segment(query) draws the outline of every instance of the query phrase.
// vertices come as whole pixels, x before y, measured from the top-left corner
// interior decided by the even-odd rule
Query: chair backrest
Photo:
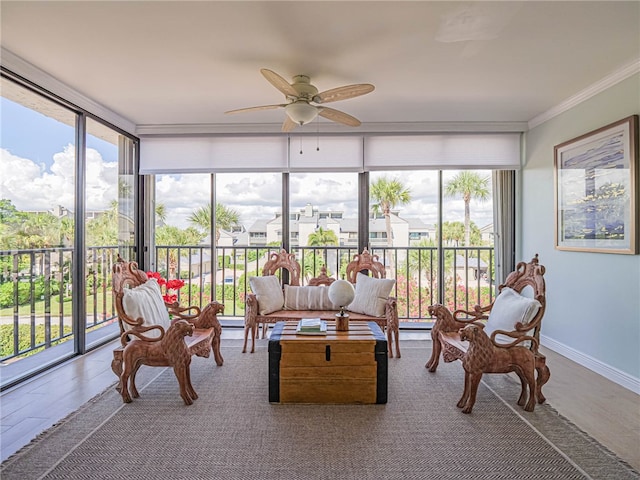
[[[534,299],[538,300],[541,306],[532,320],[527,324],[528,328],[533,329],[533,335],[539,342],[539,334],[541,323],[546,307],[546,287],[544,278],[544,274],[546,270],[544,266],[539,264],[538,253],[529,263],[523,262],[518,263],[515,270],[508,275],[504,284],[499,285],[498,290],[502,291],[503,288],[508,287],[521,294],[526,287],[531,287]]]
[[[271,252],[269,259],[264,265],[262,273],[263,276],[274,275],[281,269],[287,270],[289,274],[289,285],[294,286],[300,286],[300,277],[301,269],[300,265],[295,258],[295,255],[287,253],[283,248],[279,253]]]
[[[112,289],[114,302],[118,318],[121,334],[125,331],[124,322],[132,327],[136,325],[135,319],[133,319],[126,314],[123,305],[124,289],[136,287],[146,282],[148,278],[145,272],[138,269],[138,263],[126,261],[118,255],[116,263],[113,266]]]
[[[379,278],[386,278],[386,271],[384,265],[379,260],[379,255],[372,255],[366,247],[361,254],[356,254],[351,262],[347,265],[346,274],[347,280],[352,283],[356,283],[357,275],[358,273],[366,271],[370,272],[372,277]]]

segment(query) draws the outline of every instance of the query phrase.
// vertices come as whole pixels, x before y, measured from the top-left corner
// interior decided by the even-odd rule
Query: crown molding
[[[131,133],[135,132],[136,128],[134,123],[94,101],[32,64],[2,47],[0,47],[0,57],[2,67],[19,76],[59,97],[67,102],[100,118],[125,131]]]
[[[242,135],[246,134],[257,135],[313,135],[338,134],[342,135],[359,134],[451,133],[493,133],[500,132],[521,133],[527,130],[527,122],[420,122],[414,123],[404,122],[396,123],[364,123],[360,126],[352,128],[333,123],[312,124],[297,129],[293,132],[285,133],[281,132],[281,124],[175,124],[153,125],[138,125],[135,132],[140,137],[148,136],[199,135]]]
[[[583,90],[572,96],[556,106],[533,118],[528,123],[528,129],[532,129],[537,126],[553,118],[604,91],[631,76],[640,72],[640,59],[637,59]]]

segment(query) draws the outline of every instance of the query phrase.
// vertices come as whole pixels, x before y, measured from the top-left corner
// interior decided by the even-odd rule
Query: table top
[[[351,342],[360,341],[386,341],[384,334],[375,321],[352,321],[350,322],[348,331],[337,331],[335,321],[327,321],[327,331],[326,335],[318,335],[296,334],[297,321],[283,321],[277,322],[270,337],[270,341],[281,342],[288,342],[292,341],[299,342],[321,343],[347,341]]]

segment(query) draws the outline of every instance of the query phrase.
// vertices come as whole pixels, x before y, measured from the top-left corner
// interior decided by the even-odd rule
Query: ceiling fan
[[[299,125],[301,126],[310,122],[319,115],[329,120],[351,126],[359,126],[361,123],[357,118],[338,110],[323,106],[323,104],[336,101],[349,99],[372,92],[375,87],[371,84],[356,84],[339,87],[324,91],[319,93],[317,88],[311,84],[309,76],[305,75],[295,75],[291,84],[278,74],[268,69],[264,68],[260,70],[263,76],[276,88],[285,95],[288,103],[258,106],[238,109],[224,112],[228,114],[271,109],[284,108],[287,115],[282,126],[282,132],[289,132]]]

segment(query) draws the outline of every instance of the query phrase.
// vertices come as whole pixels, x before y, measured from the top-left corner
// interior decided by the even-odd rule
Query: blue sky
[[[0,131],[0,146],[8,150],[14,155],[29,159],[38,164],[45,164],[48,170],[53,162],[53,155],[62,151],[67,144],[75,145],[75,133],[73,128],[51,118],[22,106],[5,98],[0,97],[1,126]],[[92,136],[87,137],[87,146],[101,152],[105,158],[113,157],[106,154],[113,152],[117,155],[116,146]],[[38,138],[33,138],[36,133]]]

